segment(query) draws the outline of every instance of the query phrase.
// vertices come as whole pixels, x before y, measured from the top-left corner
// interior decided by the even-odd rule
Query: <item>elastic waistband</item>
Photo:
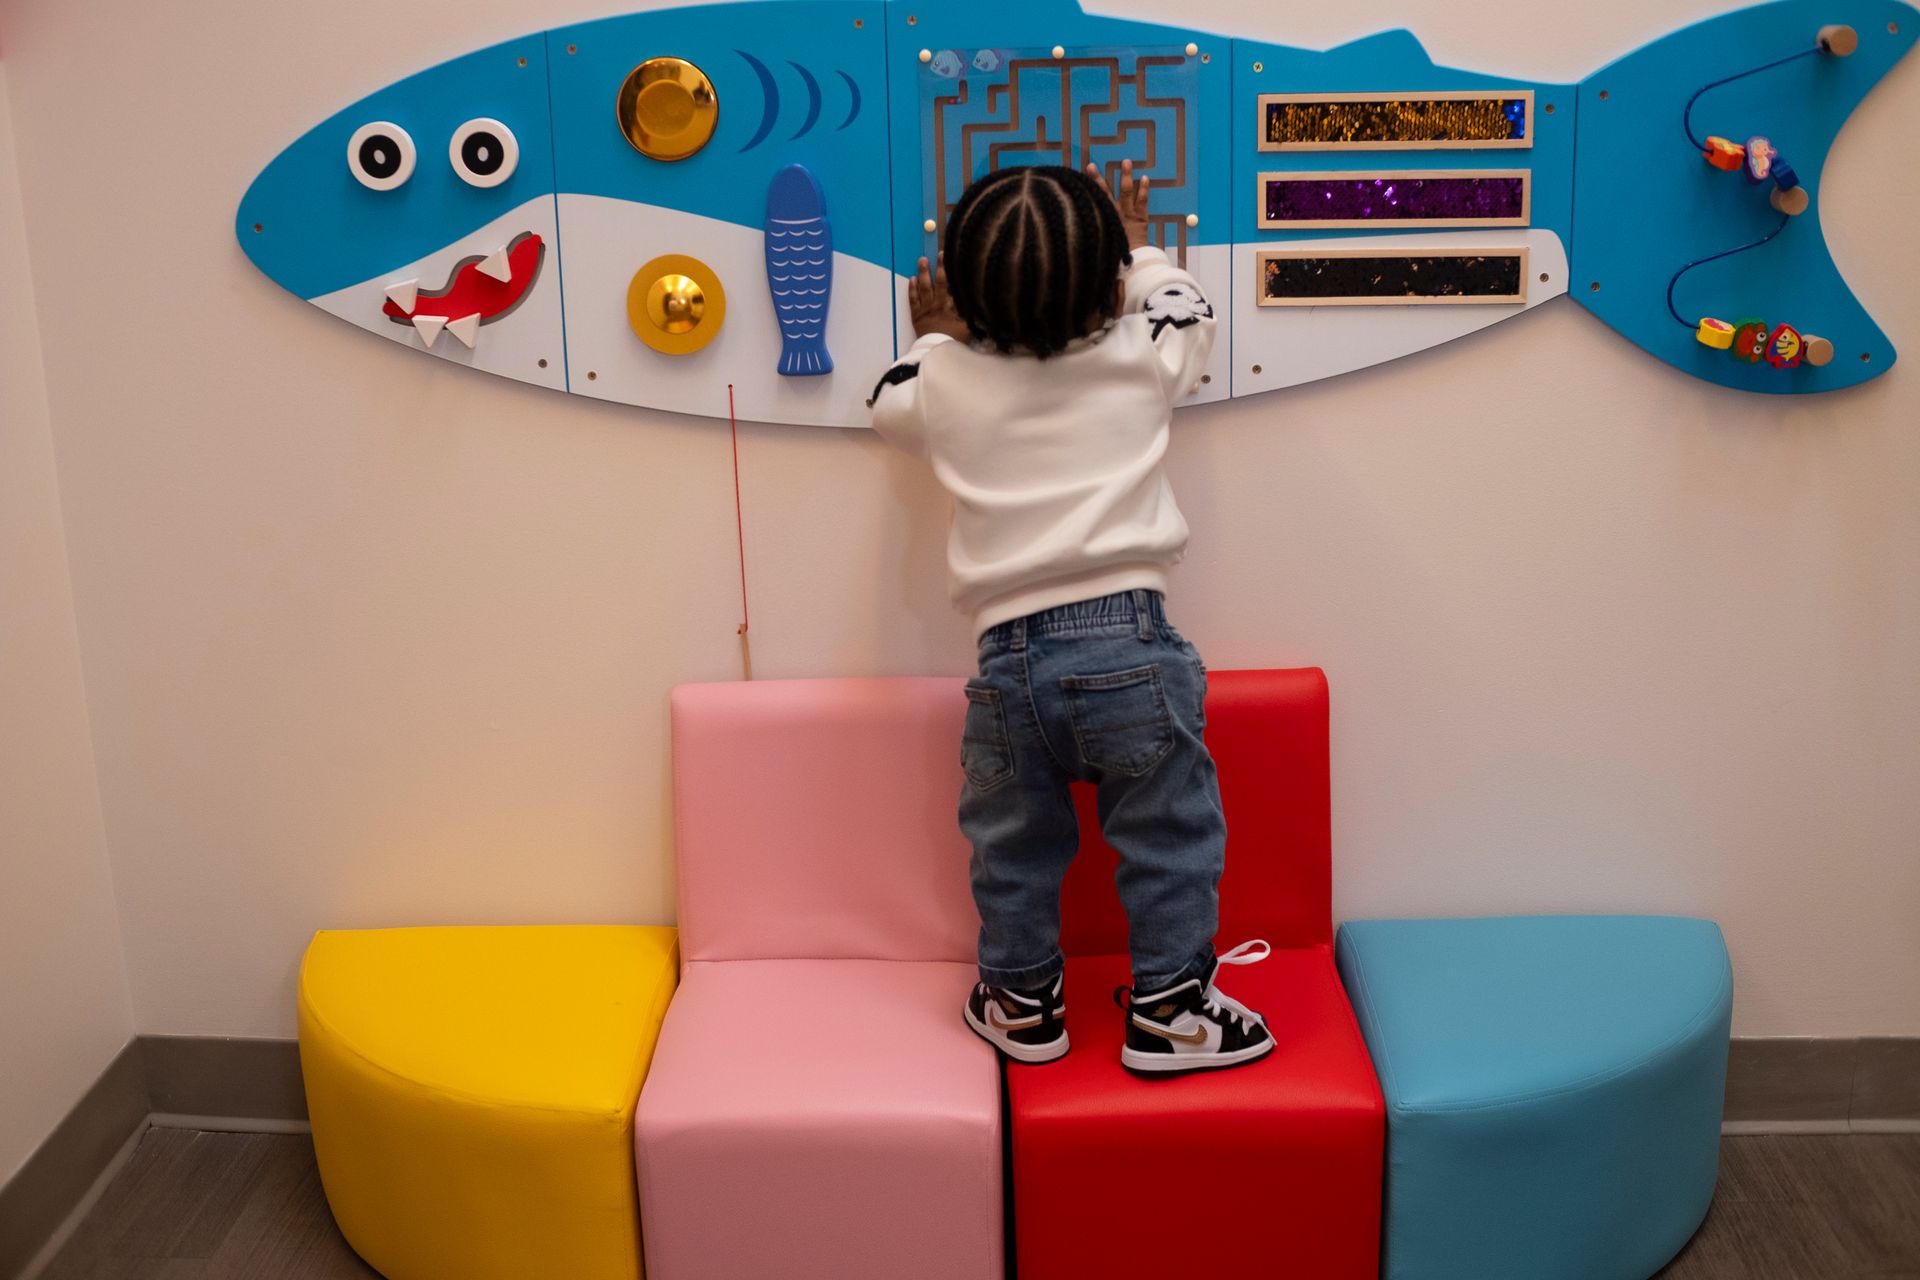
[[[1136,589],[1063,605],[996,625],[980,635],[980,643],[1022,649],[1029,635],[1071,633],[1122,627],[1134,627],[1142,638],[1151,638],[1156,625],[1165,623],[1164,595],[1155,591]]]

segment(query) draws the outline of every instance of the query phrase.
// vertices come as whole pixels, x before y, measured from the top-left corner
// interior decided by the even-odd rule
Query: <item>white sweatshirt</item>
[[[928,460],[953,502],[948,548],[951,594],[957,608],[972,614],[976,637],[998,623],[1058,606],[1137,588],[1165,592],[1168,567],[1183,556],[1189,533],[1163,471],[1173,404],[1194,388],[1212,349],[1216,320],[1196,281],[1151,247],[1134,250],[1119,319],[1047,360],[982,349],[938,335],[922,336],[881,379],[872,402],[874,428],[889,441]]]

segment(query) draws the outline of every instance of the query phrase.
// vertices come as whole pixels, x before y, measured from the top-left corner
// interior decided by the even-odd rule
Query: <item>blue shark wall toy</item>
[[[392,341],[505,377],[617,402],[724,418],[732,388],[741,417],[770,422],[864,426],[872,382],[909,338],[904,285],[969,179],[1008,163],[1133,164],[1154,180],[1153,235],[1203,282],[1226,329],[1193,402],[1245,396],[1356,370],[1457,338],[1566,294],[1662,362],[1732,389],[1781,394],[1836,390],[1886,373],[1896,353],[1832,264],[1820,226],[1820,176],[1827,151],[1849,114],[1920,36],[1920,14],[1899,0],[1782,0],[1736,11],[1669,35],[1571,85],[1435,66],[1412,34],[1398,30],[1321,52],[1091,14],[1072,0],[750,0],[637,14],[559,28],[459,57],[366,96],[309,130],[269,163],[240,201],[239,243],[262,272],[300,298]],[[683,263],[669,281],[635,278],[657,262]]]

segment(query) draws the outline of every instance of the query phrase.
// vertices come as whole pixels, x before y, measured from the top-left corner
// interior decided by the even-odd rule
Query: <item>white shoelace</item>
[[[1265,1026],[1264,1018],[1219,990],[1216,984],[1211,981],[1203,994],[1205,1006],[1209,1012],[1224,1020],[1223,1011],[1230,1011],[1245,1032],[1257,1025]],[[1273,950],[1265,939],[1254,939],[1243,943],[1216,957],[1215,977],[1219,976],[1217,967],[1250,965],[1267,959]]]

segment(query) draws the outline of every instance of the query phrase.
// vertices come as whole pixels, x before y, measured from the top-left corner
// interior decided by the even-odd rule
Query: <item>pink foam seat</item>
[[[1003,1271],[1003,1149],[998,1067],[992,1050],[966,1030],[959,1009],[973,978],[976,917],[967,886],[967,847],[955,823],[964,699],[958,679],[794,681],[681,687],[673,695],[674,798],[683,971],[636,1114],[635,1139],[646,1262],[650,1280],[998,1280]]]
[[[973,965],[855,959],[690,963],[672,1008],[637,1125],[649,1275],[656,1277],[906,1276],[961,1280],[999,1274],[1002,1240],[1000,1207],[987,1193],[999,1185],[1002,1158],[997,1080],[956,1011],[974,979]]]

